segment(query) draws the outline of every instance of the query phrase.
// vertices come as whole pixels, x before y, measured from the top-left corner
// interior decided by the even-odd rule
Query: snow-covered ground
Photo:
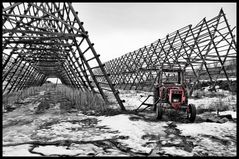
[[[227,81],[227,79],[227,78],[219,78],[218,77],[217,81]],[[229,80],[232,81],[236,81],[237,79],[237,77],[230,77],[232,78],[228,78]],[[211,80],[198,80],[201,82],[209,82]]]
[[[158,136],[164,136],[167,134],[163,131],[165,130],[164,126],[167,126],[165,122],[156,123],[158,122],[146,122],[142,120],[133,121],[129,119],[131,118],[129,117],[134,117],[139,118],[138,116],[121,114],[121,115],[112,116],[108,117],[102,116],[97,118],[100,120],[99,125],[105,125],[113,130],[119,131],[119,135],[124,135],[129,136],[129,140],[122,140],[120,141],[128,147],[129,147],[135,152],[150,153],[153,147],[149,145],[151,147],[143,146],[150,140],[142,138],[145,135],[150,135],[154,134]]]
[[[230,122],[222,123],[224,124],[212,123],[208,123],[202,122],[204,123],[184,124],[178,124],[178,128],[182,133],[183,136],[192,137],[195,142],[195,146],[192,152],[195,153],[201,152],[205,154],[206,153],[210,156],[235,156],[237,151],[236,146],[236,127],[235,123]]]
[[[51,103],[49,109],[41,114],[34,114],[35,110],[40,103],[33,100],[45,95],[45,92],[39,92],[38,96],[29,97],[23,101],[33,101],[35,102],[25,104],[11,112],[3,113],[3,156],[236,156],[236,145],[237,141],[236,130],[236,122],[232,121],[228,121],[224,123],[204,122],[192,123],[188,123],[177,121],[158,121],[154,120],[154,112],[142,114],[120,114],[112,116],[93,116],[85,115],[80,112],[62,113],[59,102]],[[124,104],[127,110],[134,110],[152,93],[140,91],[129,90],[120,90],[120,95],[121,99],[126,100]],[[192,103],[198,106],[207,108],[219,99],[215,97],[205,97],[202,99],[189,99],[189,103]],[[236,105],[236,95],[233,95],[229,92],[223,92],[225,96],[220,99],[226,102],[230,105]],[[230,110],[221,112],[220,115],[232,114],[232,118],[236,119],[236,111]],[[152,103],[154,98],[150,97],[147,103]],[[119,107],[113,103],[112,107]]]
[[[209,87],[205,87],[204,94],[206,96],[203,96],[200,98],[199,99],[191,98],[188,99],[188,103],[194,104],[196,107],[197,108],[202,108],[207,109],[214,106],[214,107],[218,105],[220,106],[220,104],[228,106],[229,108],[232,107],[236,109],[237,100],[237,96],[228,91],[220,89],[217,89],[217,92],[212,92],[208,91]],[[125,103],[124,104],[127,110],[133,110],[138,108],[141,104],[149,95],[153,95],[153,93],[151,92],[147,92],[136,90],[120,90],[120,97],[125,100]],[[230,114],[235,118],[236,118],[235,114],[236,114],[235,110],[229,110],[231,111],[221,112],[219,113],[222,114],[228,113]],[[150,96],[146,102],[147,103],[153,103],[153,96]],[[146,106],[142,106],[143,109]],[[216,88],[218,88],[217,85]]]

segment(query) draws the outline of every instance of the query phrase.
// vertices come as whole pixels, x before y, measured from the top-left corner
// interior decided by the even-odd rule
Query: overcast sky
[[[194,26],[200,22],[204,17],[208,20],[218,15],[221,8],[223,8],[227,18],[232,27],[236,26],[236,3],[72,3],[74,8],[78,13],[80,20],[84,22],[84,29],[89,32],[89,37],[91,42],[95,43],[94,47],[100,56],[101,61],[104,62],[120,56],[138,49],[155,41],[164,37],[168,34],[177,30],[190,24]]]
[[[200,22],[205,16],[207,21],[218,15],[222,7],[232,29],[232,27],[236,26],[236,3],[72,3],[74,8],[78,13],[79,19],[84,22],[84,29],[89,32],[89,37],[92,43],[95,43],[94,47],[100,56],[101,61],[105,62],[133,51],[136,50],[157,40],[165,37],[166,35],[190,24],[194,26]],[[56,79],[49,79],[55,83]]]

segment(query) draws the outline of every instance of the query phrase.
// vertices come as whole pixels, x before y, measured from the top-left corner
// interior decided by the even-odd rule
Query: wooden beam
[[[6,12],[6,11],[19,5],[23,3],[21,2],[17,2],[19,3],[15,3],[6,8],[3,9],[2,12]],[[3,14],[2,13],[2,15],[3,15]]]
[[[46,14],[47,14],[52,17],[59,20],[59,21],[63,23],[74,30],[75,30],[86,37],[88,37],[88,35],[80,30],[70,25],[64,21],[60,19],[52,14],[48,12],[44,9],[43,9],[35,4],[31,3],[29,4],[35,7],[39,10],[40,10]]]
[[[61,33],[51,32],[41,31],[25,30],[9,29],[2,29],[2,34],[9,33],[23,33],[27,34],[25,33],[34,34],[45,35],[43,34],[48,35],[53,35],[61,37],[67,36],[76,37],[82,37],[85,35],[83,34],[77,34]]]

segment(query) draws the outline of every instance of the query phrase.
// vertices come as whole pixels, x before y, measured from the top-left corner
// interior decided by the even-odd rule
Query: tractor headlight
[[[180,100],[178,98],[174,98],[173,101],[174,102],[179,102]]]

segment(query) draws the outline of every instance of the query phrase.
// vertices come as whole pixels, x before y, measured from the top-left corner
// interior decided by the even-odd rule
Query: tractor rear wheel
[[[156,119],[159,119],[157,120],[162,119],[163,111],[162,105],[158,103],[157,105],[156,103]]]
[[[194,104],[189,104],[188,107],[189,109],[187,113],[187,118],[188,118],[190,122],[194,122],[196,117],[196,108]]]

